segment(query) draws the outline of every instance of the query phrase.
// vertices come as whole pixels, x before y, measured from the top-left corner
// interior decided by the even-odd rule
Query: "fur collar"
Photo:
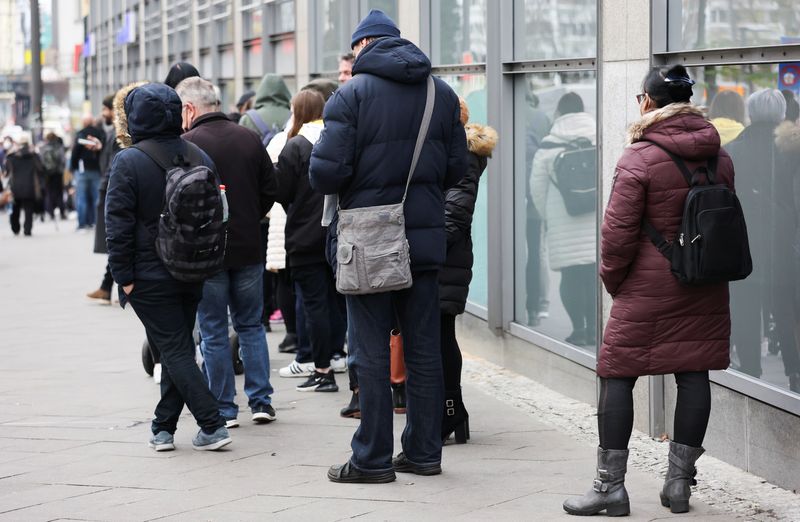
[[[496,145],[498,138],[496,130],[491,127],[482,125],[475,123],[468,123],[465,127],[468,148],[470,152],[474,153],[480,156],[491,157],[492,152]]]
[[[775,130],[775,140],[777,148],[782,152],[787,153],[800,153],[800,126],[791,122],[783,121]]]
[[[132,144],[132,139],[128,131],[127,115],[125,112],[124,103],[127,96],[132,90],[150,82],[144,81],[131,83],[125,86],[116,92],[112,105],[114,114],[113,119],[117,141],[121,148],[129,148]]]
[[[690,103],[673,103],[661,108],[647,113],[638,121],[632,124],[628,129],[627,146],[641,140],[646,130],[655,124],[663,121],[675,116],[683,114],[697,115],[706,118],[706,113],[705,108],[694,105]]]

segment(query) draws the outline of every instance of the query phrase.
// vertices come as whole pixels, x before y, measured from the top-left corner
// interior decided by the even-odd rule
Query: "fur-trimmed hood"
[[[704,108],[696,106],[690,103],[673,103],[645,114],[639,121],[635,122],[628,128],[627,143],[629,145],[641,140],[644,135],[646,130],[656,124],[678,115],[695,115],[706,119],[706,112]]]
[[[126,85],[116,92],[113,101],[113,120],[116,132],[117,142],[122,149],[132,146],[132,138],[128,130],[128,120],[125,112],[124,103],[127,96],[133,89],[149,83],[146,81],[140,81]]]
[[[787,121],[783,121],[775,130],[775,142],[778,149],[782,152],[788,154],[800,154],[800,125]]]
[[[498,135],[496,130],[489,126],[485,126],[477,123],[468,123],[465,127],[467,142],[469,151],[480,156],[491,157],[493,151],[498,140]]]

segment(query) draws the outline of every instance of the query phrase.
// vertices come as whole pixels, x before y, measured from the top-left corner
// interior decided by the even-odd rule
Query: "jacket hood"
[[[182,103],[176,92],[166,84],[152,83],[133,88],[124,100],[124,107],[127,118],[128,131],[134,144],[145,139],[159,137],[179,137],[182,130],[182,119],[181,115]]]
[[[714,127],[706,118],[704,109],[689,103],[673,103],[644,115],[639,121],[631,125],[628,131],[628,144],[645,140],[654,142],[680,157],[691,160],[701,160],[717,155],[720,148],[720,135]]]
[[[304,137],[313,145],[319,140],[321,133],[324,128],[323,120],[318,120],[303,124],[303,125],[297,134]]]
[[[288,110],[290,106],[291,94],[285,82],[281,76],[276,74],[266,74],[256,92],[256,96],[254,108],[257,109],[267,106],[275,106],[284,108]]]
[[[592,144],[596,144],[596,119],[591,115],[585,112],[571,113],[561,116],[554,121],[549,133],[542,142],[557,143],[562,143],[574,140],[578,138],[585,138],[590,140]]]
[[[358,55],[353,65],[353,75],[361,73],[368,73],[394,81],[407,84],[413,84],[425,81],[431,72],[431,63],[425,54],[415,45],[409,41],[398,37],[386,37],[374,41],[365,47]]]
[[[114,97],[112,105],[113,109],[113,121],[115,129],[117,142],[121,148],[126,148],[132,146],[132,139],[129,133],[127,116],[125,110],[125,100],[128,94],[134,89],[148,83],[144,81],[142,82],[136,82],[129,84],[118,90]]]
[[[496,130],[491,127],[482,125],[475,123],[468,123],[465,127],[467,140],[467,144],[469,151],[480,156],[491,157],[493,149],[495,148],[498,138]]]
[[[788,121],[784,121],[774,130],[776,145],[781,152],[789,154],[800,154],[800,125]]]

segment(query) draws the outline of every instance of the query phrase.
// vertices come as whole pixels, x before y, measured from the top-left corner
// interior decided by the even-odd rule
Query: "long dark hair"
[[[303,124],[322,118],[325,101],[321,94],[314,90],[308,89],[299,91],[292,99],[293,126],[287,134],[287,139],[290,139],[298,134]]]
[[[694,82],[690,77],[685,67],[681,65],[677,65],[670,67],[659,68],[651,70],[645,78],[643,84],[643,90],[656,104],[659,109],[672,103],[678,103],[689,102],[693,94],[692,86]]]

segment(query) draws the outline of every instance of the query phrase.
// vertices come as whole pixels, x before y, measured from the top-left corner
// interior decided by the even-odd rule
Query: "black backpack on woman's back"
[[[680,170],[690,189],[685,201],[682,221],[675,240],[671,244],[647,221],[643,221],[643,229],[655,246],[671,263],[671,271],[681,283],[689,285],[701,285],[745,279],[753,270],[745,219],[739,200],[731,188],[724,184],[716,184],[717,157],[710,159],[707,166],[700,166],[692,174],[682,159],[654,142],[650,142],[664,150]],[[708,184],[699,184],[704,176]]]

